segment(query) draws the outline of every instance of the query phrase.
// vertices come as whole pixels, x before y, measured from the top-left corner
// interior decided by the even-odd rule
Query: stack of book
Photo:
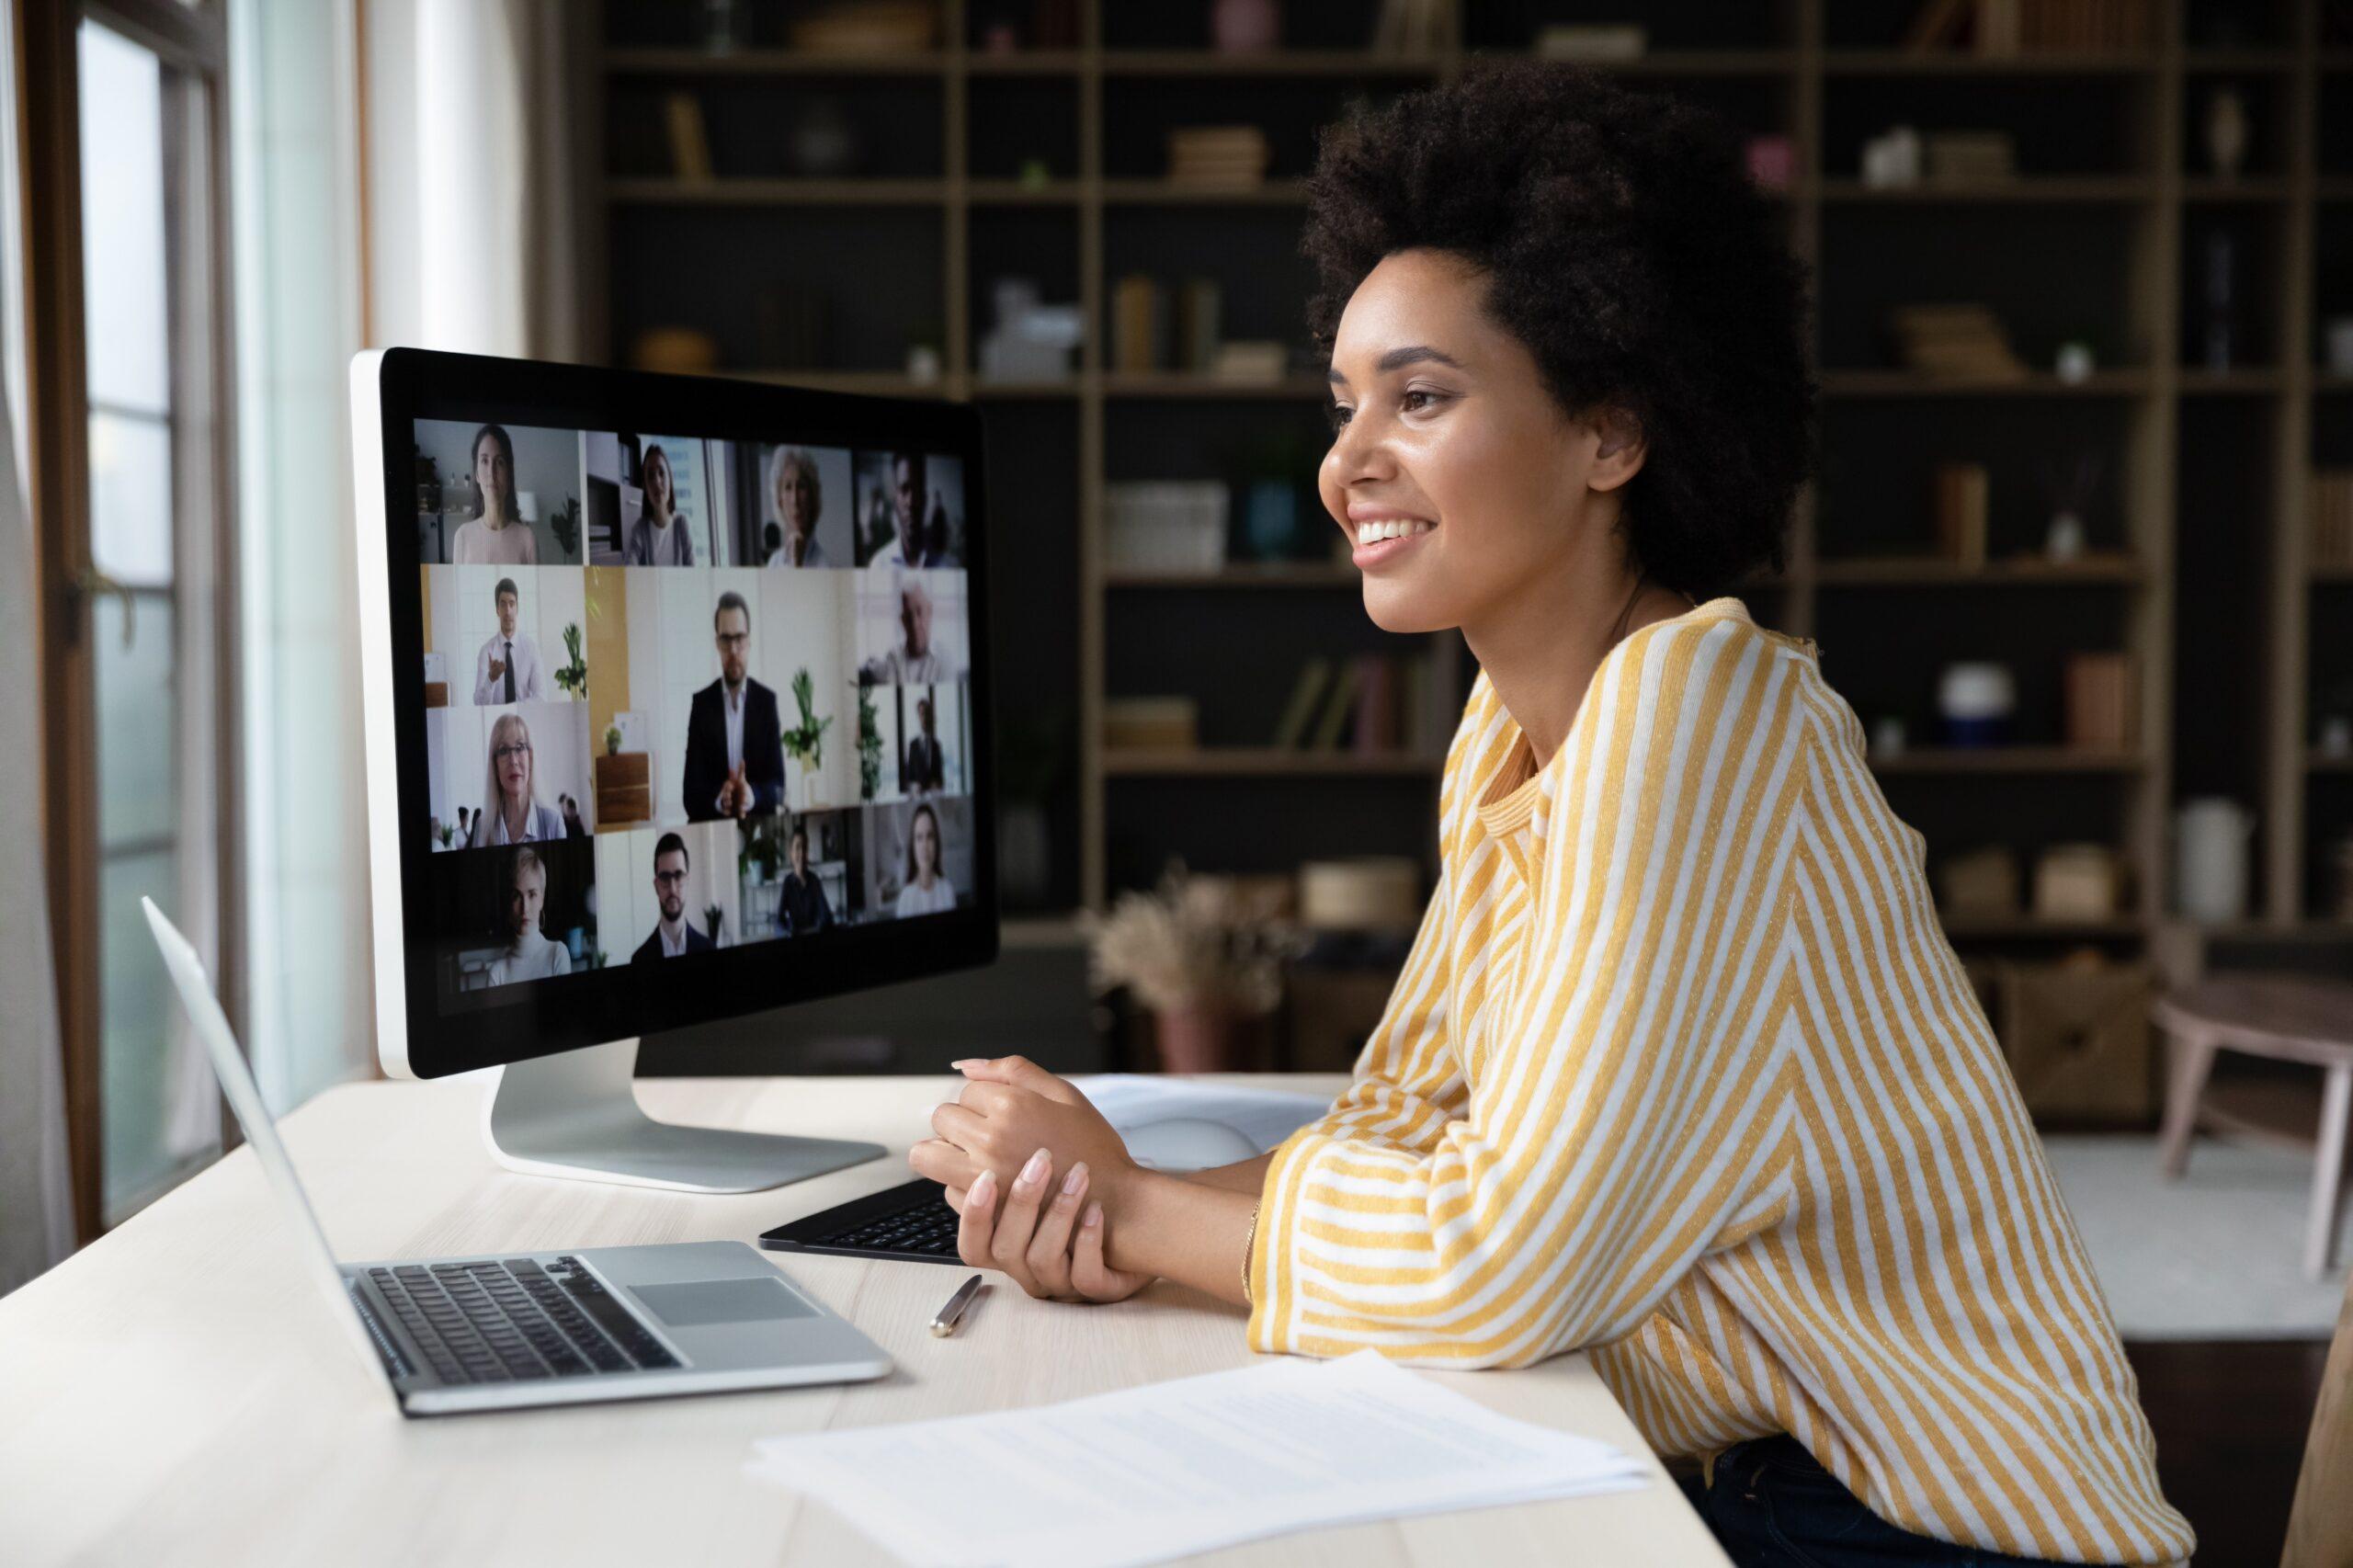
[[[1927,176],[1931,181],[1961,184],[1999,182],[2016,177],[2015,140],[2007,131],[1932,131],[1924,138]]]
[[[1180,187],[1222,189],[1255,187],[1263,183],[1270,156],[1265,132],[1254,126],[1205,126],[1174,129],[1167,132],[1170,182]]]
[[[1213,278],[1188,278],[1172,291],[1146,273],[1124,276],[1114,288],[1111,368],[1121,372],[1149,372],[1166,369],[1209,374],[1218,368],[1221,348],[1222,288]]]
[[[1938,379],[2021,380],[2028,370],[2010,347],[2003,324],[1989,307],[1975,303],[1903,305],[1890,311],[1889,323],[1901,365]]]
[[[1444,751],[1459,716],[1460,704],[1453,693],[1442,690],[1433,657],[1367,653],[1347,658],[1313,657],[1300,670],[1272,740],[1275,748],[1317,751],[1349,750],[1359,756],[1438,756]]]
[[[2311,480],[2311,565],[2331,569],[2353,568],[2353,469],[2315,470]]]

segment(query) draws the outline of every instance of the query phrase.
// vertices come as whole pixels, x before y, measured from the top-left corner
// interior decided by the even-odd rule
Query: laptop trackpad
[[[817,1316],[816,1312],[777,1278],[748,1278],[672,1284],[631,1286],[631,1293],[667,1327],[684,1328]]]

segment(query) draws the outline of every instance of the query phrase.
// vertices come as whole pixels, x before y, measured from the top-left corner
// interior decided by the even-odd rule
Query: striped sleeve
[[[1532,856],[1519,858],[1530,926],[1508,1002],[1478,1048],[1481,1064],[1466,1109],[1424,1147],[1400,1150],[1318,1123],[1287,1140],[1270,1163],[1254,1258],[1250,1343],[1258,1349],[1336,1356],[1370,1345],[1399,1359],[1452,1367],[1516,1366],[1630,1333],[1689,1268],[1750,1218],[1787,1152],[1787,1102],[1767,1025],[1788,922],[1789,818],[1800,808],[1802,733],[1792,677],[1769,639],[1739,623],[1666,622],[1630,636],[1602,662],[1567,744]]]

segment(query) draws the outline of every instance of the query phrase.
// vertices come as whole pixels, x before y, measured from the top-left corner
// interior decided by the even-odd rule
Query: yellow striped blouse
[[[1865,761],[1859,722],[1821,677],[1812,644],[1756,628],[1738,599],[1720,598],[1629,635],[1602,661],[1562,748],[1542,767],[1482,674],[1450,748],[1440,790],[1442,875],[1387,1011],[1334,1110],[1284,1142],[1269,1165],[1253,1261],[1249,1343],[1258,1350],[1335,1357],[1366,1346],[1427,1367],[1521,1366],[1579,1346],[1662,1455],[1710,1455],[1740,1439],[1788,1431],[1878,1516],[1910,1531],[2014,1554],[2074,1562],[2149,1563],[2186,1559],[2194,1534],[2161,1494],[2136,1382],[2033,1129],[1927,893],[1923,838],[1893,814]]]

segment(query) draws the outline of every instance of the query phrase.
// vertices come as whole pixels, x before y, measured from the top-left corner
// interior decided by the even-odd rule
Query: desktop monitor
[[[880,1155],[878,1144],[678,1127],[645,1117],[630,1083],[639,1036],[992,961],[997,950],[983,492],[978,414],[961,404],[393,348],[358,355],[351,369],[378,1042],[388,1073],[420,1079],[498,1065],[486,1131],[498,1159],[516,1169],[706,1191],[755,1190]]]

